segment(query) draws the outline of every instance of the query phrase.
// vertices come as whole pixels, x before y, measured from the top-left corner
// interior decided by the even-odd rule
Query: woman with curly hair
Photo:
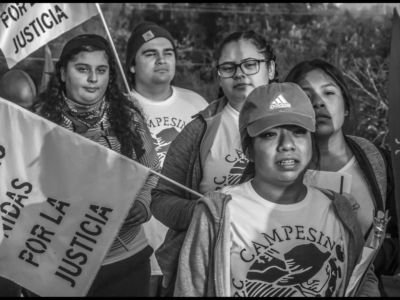
[[[67,42],[56,65],[55,73],[45,91],[39,95],[34,105],[35,112],[69,130],[77,133],[155,170],[159,170],[159,163],[149,131],[146,125],[140,108],[133,102],[126,98],[117,85],[117,72],[113,54],[108,43],[103,37],[93,34],[86,34],[75,37]],[[149,207],[151,199],[150,191],[157,184],[155,175],[150,175],[138,195],[108,253],[89,291],[88,296],[147,296],[150,273],[150,256],[153,250],[148,244],[141,224],[149,220],[151,215]]]

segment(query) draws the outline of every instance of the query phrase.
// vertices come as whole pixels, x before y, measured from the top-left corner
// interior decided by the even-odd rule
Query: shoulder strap
[[[332,190],[318,187],[314,187],[319,190],[326,195],[329,199],[333,201],[334,199],[334,193],[336,193]]]
[[[341,197],[346,199],[352,207],[353,210],[355,210],[359,208],[359,205],[356,201],[351,195],[347,194],[341,194],[329,189],[319,188],[321,187],[315,187],[328,197],[331,201],[334,201],[335,197],[340,198],[342,198]]]
[[[387,190],[387,172],[386,161],[384,157],[378,147],[368,140],[364,138],[355,136],[347,136],[350,140],[354,142],[353,145],[354,147],[354,144],[358,147],[357,150],[359,154],[366,156],[370,165],[378,186],[382,199],[382,207],[378,206],[378,210],[385,211],[386,204]],[[360,166],[364,171],[367,166],[360,164]]]

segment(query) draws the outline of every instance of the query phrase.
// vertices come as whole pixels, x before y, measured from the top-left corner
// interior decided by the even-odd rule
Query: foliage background
[[[210,101],[216,98],[218,89],[213,57],[214,50],[225,35],[233,31],[252,29],[266,36],[276,51],[279,76],[282,80],[293,65],[305,59],[322,58],[339,67],[344,73],[355,101],[356,116],[346,126],[346,132],[365,137],[387,148],[386,138],[388,131],[388,106],[387,95],[388,73],[392,17],[392,8],[384,5],[371,5],[368,9],[360,10],[356,13],[350,12],[331,3],[101,3],[102,9],[122,64],[125,62],[125,48],[132,29],[143,20],[153,21],[169,30],[176,41],[178,52],[177,72],[173,84],[194,90]],[[86,32],[91,32],[107,36],[99,17],[95,17],[54,40],[49,45],[55,61],[57,59],[65,42],[73,36]],[[43,65],[44,50],[41,48],[14,67],[28,72],[39,86]],[[0,53],[0,75],[8,70],[3,57]]]

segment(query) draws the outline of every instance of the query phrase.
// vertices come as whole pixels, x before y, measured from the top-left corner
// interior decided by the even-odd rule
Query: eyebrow
[[[245,58],[241,60],[240,60],[239,64],[240,63],[251,60],[266,60],[266,58],[265,57],[261,58],[257,58],[249,57],[250,58]],[[222,63],[219,65],[226,64],[236,64],[236,62],[234,61],[227,61]]]
[[[90,64],[79,62],[78,62],[73,65],[75,66],[91,66]],[[96,68],[101,67],[107,67],[107,68],[110,66],[106,65],[99,65],[95,66]]]
[[[305,80],[306,84],[307,85],[301,84],[299,84],[303,90],[309,90],[314,88],[308,83],[310,82],[306,81]],[[324,84],[320,87],[322,88],[331,87],[340,88],[339,86],[334,83],[326,83],[328,84]]]
[[[156,52],[159,50],[155,49],[147,49],[143,51],[142,54],[144,54],[150,52]],[[172,48],[163,48],[162,50],[163,52],[168,51],[174,51],[174,49]]]
[[[336,88],[340,88],[339,87],[337,84],[333,83],[329,83],[322,85],[323,89],[324,87],[328,87],[332,86]]]

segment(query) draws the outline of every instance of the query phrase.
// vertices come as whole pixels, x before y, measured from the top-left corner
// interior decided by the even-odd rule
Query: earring
[[[269,80],[273,80],[275,75],[275,61],[271,60],[271,61],[268,62],[270,63],[267,63],[268,72],[268,76]]]
[[[349,115],[349,111],[347,109],[344,113],[344,116],[348,117],[347,116]]]
[[[274,75],[273,71],[269,70],[268,74],[268,78],[269,80],[273,80],[274,76]]]

